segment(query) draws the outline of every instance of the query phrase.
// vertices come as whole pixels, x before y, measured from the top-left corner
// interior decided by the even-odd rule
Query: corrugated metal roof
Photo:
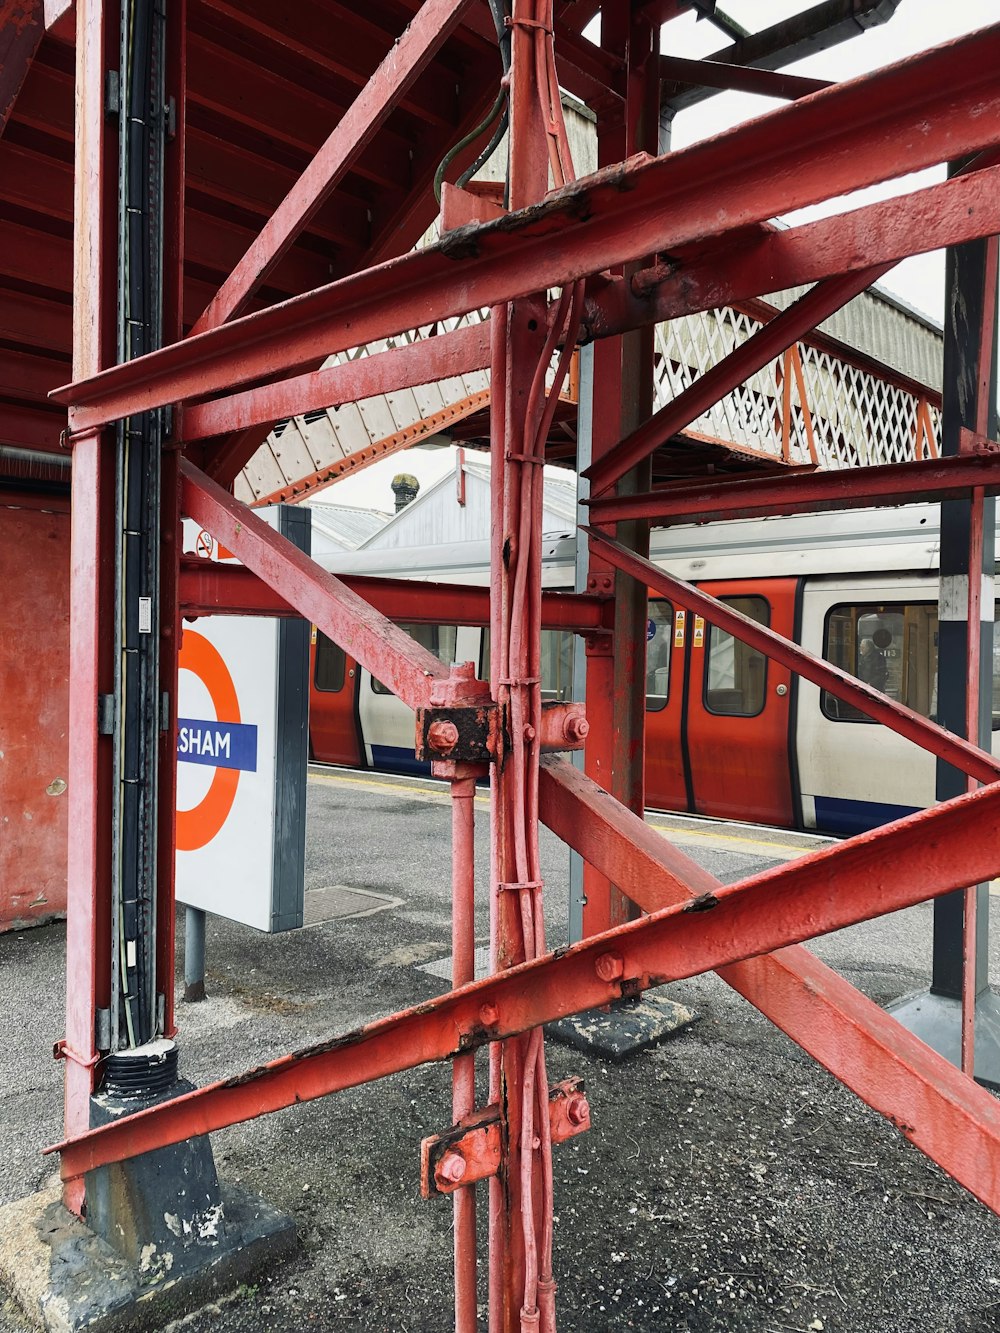
[[[379,510],[354,507],[315,499],[306,506],[311,510],[313,533],[319,533],[344,550],[355,550],[382,528],[391,517],[388,513]]]
[[[417,498],[396,514],[359,548],[365,552],[480,540],[488,537],[491,521],[490,466],[489,455],[477,454],[472,457],[466,456],[463,465],[466,476],[465,504],[458,503],[457,467],[420,492]],[[546,465],[544,472],[543,531],[570,528],[575,524],[576,502],[576,476],[567,470]]]

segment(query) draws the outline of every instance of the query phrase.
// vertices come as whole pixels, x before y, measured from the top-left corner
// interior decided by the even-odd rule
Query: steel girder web
[[[946,458],[868,467],[753,477],[716,478],[674,483],[645,493],[620,497],[612,495],[589,503],[589,514],[596,527],[610,526],[624,519],[645,519],[657,526],[873,507],[894,507],[904,503],[963,497],[979,486],[988,495],[1000,494],[1000,472],[995,448],[986,439],[970,440],[970,452]]]
[[[778,214],[995,145],[1000,139],[1000,91],[994,75],[1000,55],[1000,27],[993,27],[867,76],[822,91],[666,159],[635,159],[558,190],[546,202],[482,225],[461,229],[439,244],[218,327],[150,355],[56,391],[53,399],[70,405],[73,431],[167,403],[219,392],[430,321],[570,283],[588,274],[754,226]]]
[[[1000,1104],[800,948],[786,947],[1000,874],[1000,842],[970,835],[1000,817],[1000,785],[995,784],[730,886],[722,886],[565,761],[547,759],[541,768],[540,809],[552,827],[649,906],[672,903],[644,918],[591,938],[562,953],[527,962],[403,1012],[56,1145],[65,1178],[244,1120],[514,1036],[558,1017],[585,1010],[666,982],[739,964],[728,976],[799,1041],[898,1125],[901,1131],[993,1210],[1000,1213]]]

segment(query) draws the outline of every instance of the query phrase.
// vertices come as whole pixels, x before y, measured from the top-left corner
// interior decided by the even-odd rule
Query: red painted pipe
[[[474,980],[475,940],[474,777],[463,777],[452,780],[452,987],[456,989]],[[477,1333],[477,1270],[475,1185],[469,1185],[456,1190],[453,1196],[454,1224],[455,1333]],[[475,1104],[475,1052],[454,1059],[452,1106],[454,1123],[473,1112]]]

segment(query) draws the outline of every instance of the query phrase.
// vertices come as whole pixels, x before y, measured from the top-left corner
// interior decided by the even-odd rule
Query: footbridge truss
[[[806,947],[817,935],[959,889],[973,940],[977,884],[1000,875],[1000,764],[977,742],[979,577],[968,578],[965,722],[945,730],[656,569],[645,557],[648,524],[810,508],[865,507],[930,495],[977,501],[1000,490],[990,390],[1000,204],[1000,25],[832,87],[726,63],[689,76],[696,84],[767,87],[785,105],[685,150],[658,153],[662,80],[682,77],[660,51],[661,27],[689,7],[684,1],[429,0],[355,7],[300,3],[277,33],[269,5],[76,1],[75,32],[26,24],[17,78],[4,64],[0,114],[17,133],[3,145],[51,188],[50,271],[36,253],[0,247],[23,316],[6,347],[46,390],[18,408],[22,448],[47,448],[57,419],[73,464],[70,836],[65,1139],[57,1145],[67,1207],[82,1212],[88,1171],[427,1061],[450,1067],[454,1122],[446,1152],[428,1149],[425,1188],[454,1198],[456,1331],[477,1329],[477,1195],[487,1195],[490,1333],[557,1328],[552,1151],[590,1122],[585,1098],[546,1079],[544,1022],[712,969],[968,1190],[1000,1213],[1000,1107],[972,1078],[973,968],[966,966],[963,1069],[941,1058],[821,962]],[[416,711],[418,746],[453,791],[454,988],[437,1000],[245,1071],[96,1129],[89,1099],[108,1053],[179,1031],[171,997],[180,517],[194,518],[254,575],[253,606],[310,620]],[[954,796],[917,815],[725,888],[642,821],[643,632],[648,588],[661,589],[936,754],[959,774]],[[444,665],[363,597],[301,555],[231,491],[274,423],[458,381],[488,371],[492,495],[492,586],[468,591],[462,614],[491,627],[490,680]],[[909,253],[953,247],[963,354],[946,365],[939,447],[933,397],[896,383],[908,404],[861,385],[811,333]],[[587,643],[586,701],[542,707],[538,642],[552,605],[540,598],[541,467],[576,347],[593,341],[588,585],[559,614]],[[548,952],[537,837],[543,821],[585,858],[585,939],[558,955]],[[661,450],[699,432],[738,447],[823,467],[670,476]],[[959,165],[946,181],[779,230],[773,218],[946,162]],[[502,196],[476,190],[473,131],[493,106],[510,127],[509,179]],[[560,83],[596,113],[598,169],[576,180],[561,109]],[[51,382],[68,351],[57,285],[69,262],[57,188],[73,145],[72,372]],[[138,569],[156,580],[146,634],[114,654]],[[490,884],[476,883],[472,792],[490,774]],[[473,982],[473,899],[490,894],[492,973]],[[441,240],[413,252],[435,211],[432,179],[443,152],[466,139],[444,182]],[[328,8],[356,27],[357,43],[329,37]],[[475,1151],[485,1122],[496,1125],[496,1155]],[[136,1030],[121,1017],[122,977],[134,997]],[[771,317],[756,301],[804,288]],[[489,1068],[486,1104],[476,1102],[478,1063]],[[116,106],[134,151],[119,153]],[[27,198],[9,234],[33,225]],[[115,579],[113,554],[123,542],[131,554]],[[600,10],[598,44],[580,34]],[[738,428],[723,404],[742,394]],[[440,410],[471,397],[449,389]],[[583,772],[559,754],[582,749]],[[64,99],[75,78],[75,126]],[[135,509],[115,508],[123,483]]]
[[[789,464],[828,468],[869,466],[939,457],[941,390],[921,377],[928,359],[941,358],[941,337],[920,322],[866,291],[849,304],[842,319],[844,337],[851,338],[854,322],[878,323],[884,340],[899,354],[899,365],[916,362],[918,373],[907,373],[824,331],[810,331],[771,357],[742,383],[683,424],[657,454],[658,475],[666,480],[698,471],[711,456],[724,468]],[[489,441],[489,370],[485,367],[432,384],[304,413],[278,423],[236,480],[234,494],[252,505],[298,500],[384,457],[438,434]],[[757,299],[741,305],[691,313],[654,326],[654,406],[659,409],[691,389],[709,369],[750,342],[779,311],[768,301]],[[342,366],[402,344],[408,345],[489,319],[488,309],[412,331],[386,343],[355,348],[329,358],[328,367]],[[577,387],[573,376],[560,393],[560,418],[568,419],[568,442],[555,430],[545,449],[549,459],[575,458]]]

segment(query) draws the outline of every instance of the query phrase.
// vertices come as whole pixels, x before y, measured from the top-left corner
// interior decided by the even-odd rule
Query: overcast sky
[[[832,81],[846,80],[1000,20],[998,0],[901,0],[891,20],[827,51],[789,65],[788,71]],[[672,147],[679,148],[716,133],[743,120],[765,113],[777,104],[771,99],[725,92],[676,117]],[[905,260],[880,281],[882,286],[939,322],[943,319],[944,263],[942,251]],[[664,27],[663,46],[666,53],[703,57],[725,45],[725,37],[707,21],[685,16]],[[808,7],[806,0],[721,0],[720,8],[743,25],[756,31]],[[901,193],[945,178],[943,166],[850,196],[852,205]],[[794,222],[844,210],[842,199],[794,214]]]
[[[794,72],[831,81],[848,79],[1000,20],[999,0],[899,0],[897,11],[888,22],[830,50],[804,59],[789,67]],[[414,472],[425,486],[453,466],[453,451],[412,449],[383,461],[328,488],[322,497],[334,502],[392,510],[391,478],[399,469]],[[678,149],[780,105],[772,99],[725,92],[681,114],[675,119],[672,146]],[[942,321],[944,293],[944,259],[941,251],[906,259],[881,280],[880,285],[936,321]],[[708,22],[695,20],[692,13],[665,25],[663,52],[692,57],[705,57],[726,44],[723,34]],[[720,8],[746,28],[757,31],[809,7],[810,0],[721,0]],[[943,166],[850,196],[851,205],[904,192],[944,178]],[[796,221],[844,210],[845,201],[839,200],[797,213],[791,220]]]

